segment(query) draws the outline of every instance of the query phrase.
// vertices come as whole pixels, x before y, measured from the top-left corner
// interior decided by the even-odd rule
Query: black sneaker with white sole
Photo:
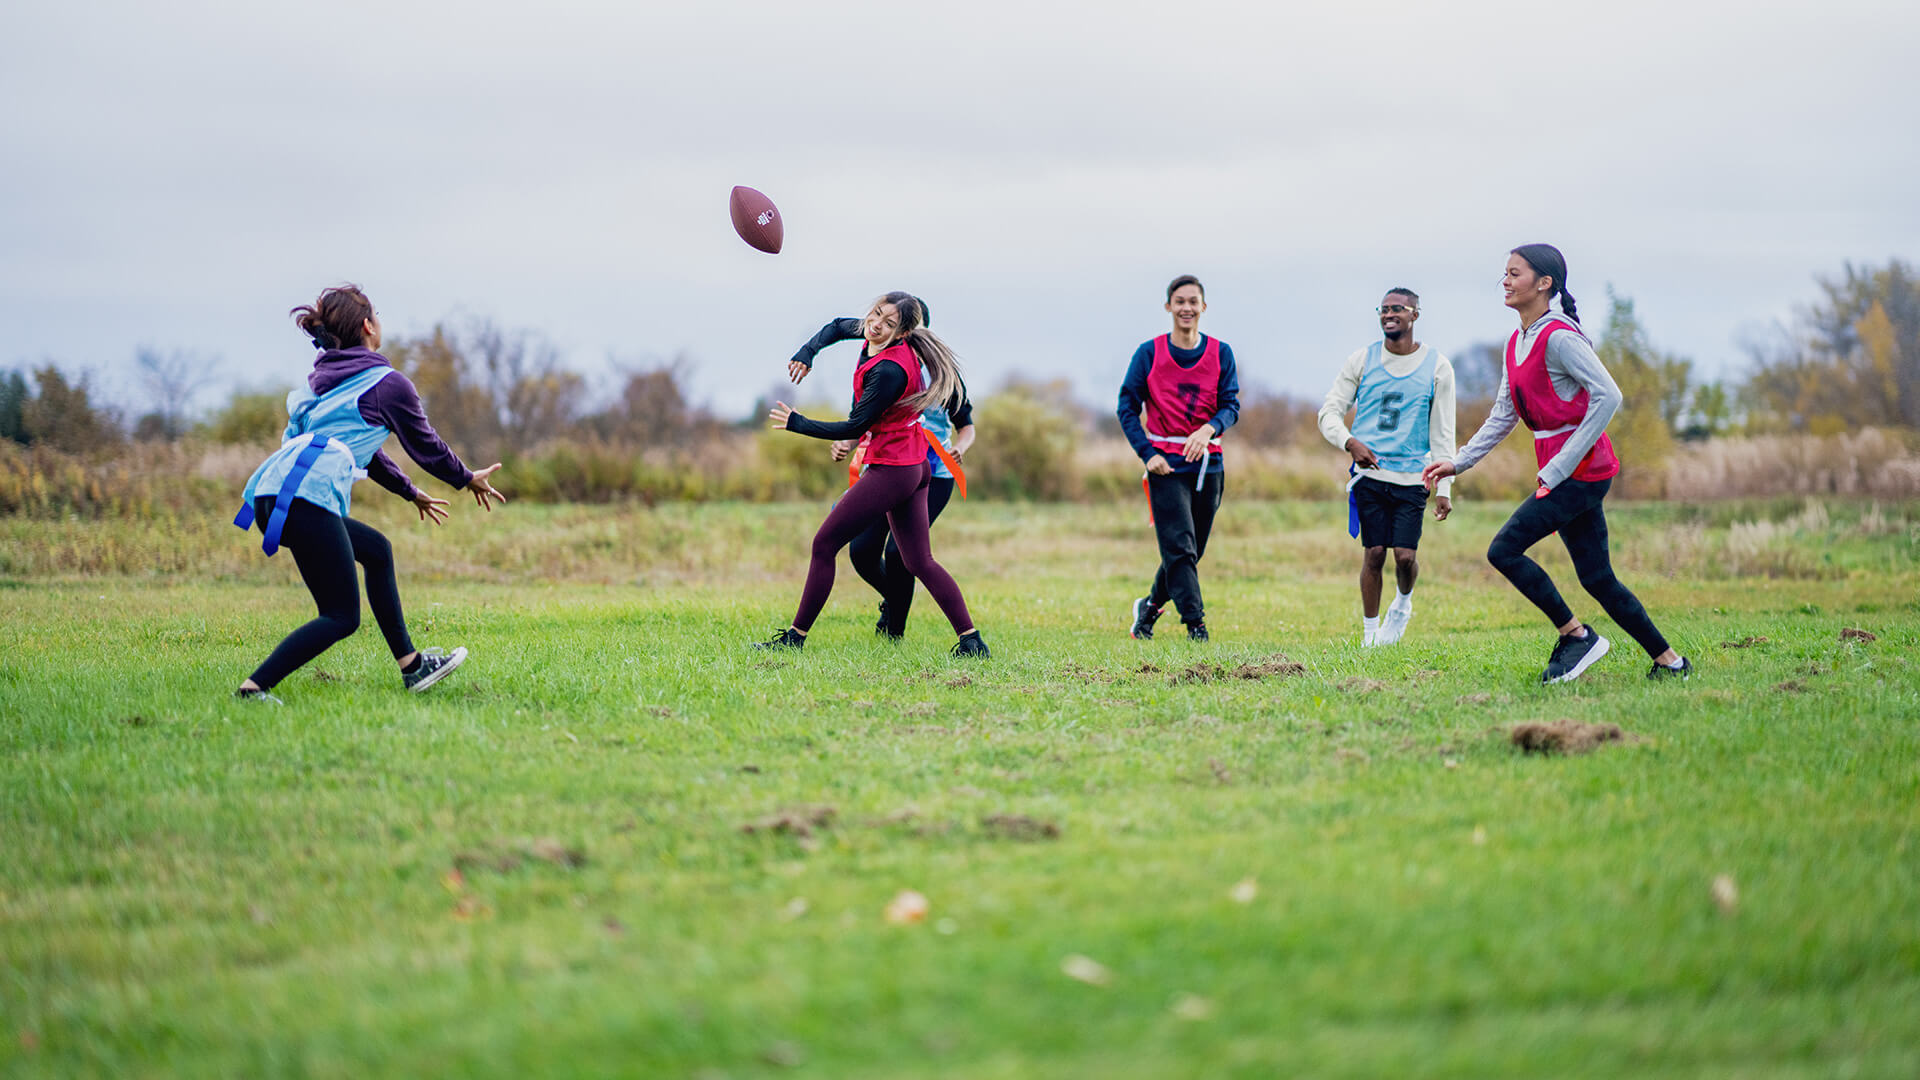
[[[990,651],[978,631],[972,631],[961,637],[951,651],[952,655],[956,657],[969,657],[990,658]]]
[[[1541,677],[1542,683],[1562,683],[1574,680],[1609,651],[1611,642],[1590,627],[1585,627],[1587,634],[1583,637],[1565,635],[1560,638]]]
[[[1201,622],[1188,624],[1186,626],[1189,641],[1202,642],[1210,641],[1208,629],[1205,624]]]
[[[1671,667],[1655,662],[1652,666],[1647,676],[1649,680],[1658,681],[1672,679],[1685,680],[1689,679],[1693,668],[1688,658],[1682,657],[1679,667]]]
[[[804,647],[805,641],[805,635],[789,627],[781,630],[771,639],[751,643],[752,648],[763,650],[786,649],[799,649]]]
[[[1150,640],[1153,636],[1154,625],[1161,614],[1161,608],[1151,606],[1150,597],[1142,597],[1135,600],[1132,609],[1132,622],[1130,630],[1131,638],[1142,640]]]
[[[234,696],[241,700],[261,704],[284,705],[283,701],[264,689],[255,688],[236,690]]]
[[[450,653],[438,648],[431,648],[420,651],[418,666],[411,673],[403,673],[403,680],[408,691],[423,692],[449,675],[463,663],[469,654],[465,647],[457,647]]]

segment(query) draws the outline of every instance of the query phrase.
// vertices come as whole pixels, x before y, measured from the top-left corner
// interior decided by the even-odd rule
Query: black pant
[[[358,629],[360,619],[357,562],[365,566],[368,602],[396,660],[414,651],[404,621],[395,577],[391,546],[383,535],[366,524],[326,511],[302,499],[295,498],[283,530],[281,546],[291,552],[303,580],[315,600],[319,615],[289,634],[252,675],[252,682],[266,690]],[[256,520],[264,533],[274,505],[274,496],[262,496],[255,499]]]
[[[1633,593],[1615,575],[1610,563],[1607,525],[1602,504],[1612,479],[1588,482],[1568,478],[1543,498],[1527,497],[1498,532],[1488,550],[1488,561],[1514,584],[1518,590],[1544,612],[1557,629],[1574,619],[1571,611],[1545,571],[1524,553],[1527,549],[1557,530],[1567,549],[1581,583],[1611,617],[1653,658],[1667,652],[1668,644]]]
[[[879,593],[885,606],[887,634],[898,637],[903,635],[915,590],[915,578],[905,565],[892,536],[886,518],[877,520],[851,542],[848,548],[848,556],[856,572]],[[928,494],[929,525],[936,521],[949,501],[955,485],[954,479],[934,477],[930,480]]]
[[[1205,552],[1213,521],[1223,496],[1224,473],[1207,473],[1202,489],[1196,492],[1194,475],[1148,475],[1148,493],[1162,561],[1149,594],[1149,604],[1156,611],[1171,599],[1185,624],[1192,625],[1204,622],[1204,608],[1196,565]]]

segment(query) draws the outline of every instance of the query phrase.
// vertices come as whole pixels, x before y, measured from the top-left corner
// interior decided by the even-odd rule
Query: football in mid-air
[[[770,199],[762,193],[750,187],[737,186],[732,189],[730,200],[730,212],[733,225],[739,237],[752,247],[772,255],[781,251],[784,230],[781,215]]]

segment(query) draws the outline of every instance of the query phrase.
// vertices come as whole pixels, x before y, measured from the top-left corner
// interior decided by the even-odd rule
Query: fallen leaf
[[[1086,984],[1098,987],[1106,987],[1112,983],[1112,974],[1110,970],[1095,960],[1080,954],[1071,954],[1062,959],[1061,971],[1069,977]]]
[[[1849,641],[1872,642],[1877,640],[1877,635],[1863,629],[1853,628],[1843,628],[1839,634],[1839,639],[1843,642]]]
[[[1184,1021],[1197,1022],[1213,1019],[1215,1011],[1214,1003],[1209,999],[1189,993],[1182,993],[1175,996],[1170,1005],[1170,1011],[1173,1016]]]
[[[442,885],[451,893],[458,894],[465,890],[466,880],[461,870],[456,867],[448,870],[441,878]]]
[[[1738,888],[1732,876],[1722,873],[1713,879],[1710,889],[1711,899],[1724,915],[1731,915],[1735,913],[1739,900]]]
[[[1251,877],[1243,879],[1230,888],[1228,895],[1234,902],[1245,905],[1251,903],[1257,897],[1258,889],[1256,880]]]
[[[887,904],[883,914],[886,922],[895,925],[919,924],[925,920],[930,908],[930,903],[924,895],[914,890],[902,890]]]

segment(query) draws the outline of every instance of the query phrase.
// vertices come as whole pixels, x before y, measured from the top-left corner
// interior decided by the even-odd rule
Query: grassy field
[[[1481,556],[1506,507],[1471,504],[1429,532],[1414,627],[1400,648],[1359,650],[1354,547],[1337,506],[1230,501],[1202,571],[1215,641],[1127,640],[1124,613],[1154,565],[1143,507],[957,505],[934,534],[997,655],[985,664],[949,659],[945,625],[923,597],[904,645],[874,640],[871,595],[848,570],[804,653],[767,657],[740,647],[790,617],[817,505],[508,509],[430,533],[375,496],[365,508],[394,538],[417,641],[473,649],[470,665],[426,696],[403,695],[373,625],[282,685],[283,709],[235,703],[228,691],[311,608],[289,565],[218,522],[0,522],[0,1076],[1447,1077],[1920,1076],[1920,507],[1809,503],[1617,506],[1611,516],[1620,571],[1700,672],[1688,685],[1648,684],[1645,659],[1576,589],[1568,597],[1618,648],[1578,685],[1538,687],[1550,632]],[[1507,729],[1558,718],[1620,725],[1627,738],[1580,757],[1519,754]],[[925,920],[893,925],[884,911],[902,889],[929,899]],[[1571,588],[1565,557],[1549,546],[1544,564]]]

